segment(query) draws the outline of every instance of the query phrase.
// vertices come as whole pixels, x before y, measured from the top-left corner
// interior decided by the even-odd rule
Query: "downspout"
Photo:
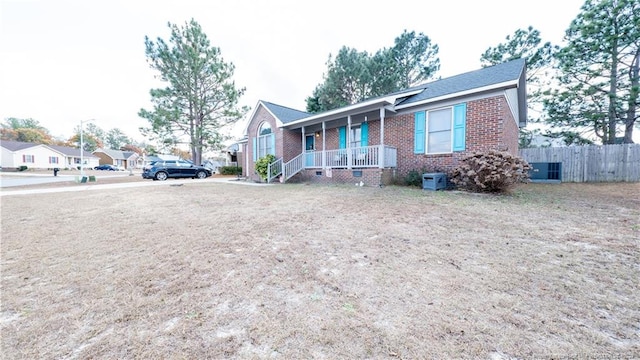
[[[325,123],[323,120],[322,125],[322,168],[326,168],[326,153],[325,138],[326,140],[325,132],[326,130]]]
[[[384,138],[384,116],[385,114],[384,107],[380,107],[380,139],[379,152],[380,150],[379,159],[379,168],[384,168],[385,164],[385,154],[384,147],[385,149]]]
[[[352,168],[352,157],[350,144],[351,142],[350,135],[351,137],[351,115],[348,115],[347,119],[348,121],[346,135],[346,140],[347,160],[347,168],[350,169]]]

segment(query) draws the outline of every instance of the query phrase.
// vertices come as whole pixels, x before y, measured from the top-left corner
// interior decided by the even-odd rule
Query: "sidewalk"
[[[69,186],[49,188],[14,190],[6,190],[3,187],[0,191],[0,196],[35,194],[67,192],[84,191],[139,187],[150,186],[168,186],[182,184],[186,184],[217,183],[232,184],[250,186],[273,186],[273,184],[261,183],[257,183],[234,178],[210,178],[205,180],[189,179],[170,179],[166,181],[152,181],[154,180],[144,181],[129,182],[110,184],[105,184],[83,185],[72,182]]]

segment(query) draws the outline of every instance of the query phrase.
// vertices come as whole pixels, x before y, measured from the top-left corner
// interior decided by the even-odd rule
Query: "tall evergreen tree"
[[[224,61],[219,48],[213,47],[199,24],[193,19],[182,27],[169,23],[171,36],[168,43],[159,37],[155,42],[146,37],[145,40],[147,60],[151,68],[159,72],[158,78],[167,84],[167,88],[150,90],[153,110],[140,109],[139,115],[149,121],[149,127],[140,129],[143,134],[153,136],[162,143],[174,142],[186,136],[191,152],[193,161],[201,164],[203,151],[212,148],[219,148],[224,138],[222,128],[241,119],[248,109],[238,107],[239,98],[244,94],[245,88],[237,89],[232,79],[235,68],[233,64]]]
[[[530,26],[526,29],[517,29],[513,35],[508,35],[504,42],[489,48],[482,54],[480,60],[483,67],[491,66],[512,60],[525,58],[527,66],[527,93],[528,119],[530,123],[537,123],[543,108],[542,99],[542,90],[549,86],[550,71],[553,65],[553,55],[559,49],[549,42],[543,43],[539,31]],[[539,131],[522,128],[520,132],[519,141],[521,147],[528,147],[532,139]]]
[[[383,95],[419,84],[433,77],[439,69],[438,46],[431,43],[430,39],[422,33],[409,32],[405,31],[395,39],[395,45],[390,48],[384,48],[371,55],[366,52],[360,52],[355,49],[346,47],[341,48],[335,58],[330,55],[327,64],[327,71],[324,76],[324,82],[317,85],[311,96],[306,99],[308,112],[321,112],[362,101],[368,98]]]
[[[132,140],[119,128],[113,128],[106,133],[104,141],[105,146],[110,149],[114,149],[119,150],[126,145],[132,144]]]
[[[439,49],[438,45],[432,43],[430,38],[421,32],[417,34],[413,31],[409,32],[406,29],[402,34],[395,39],[395,45],[390,49],[395,67],[394,75],[397,76],[397,89],[403,89],[418,85],[430,79],[436,74],[440,67],[440,61],[438,57]]]
[[[546,122],[552,126],[561,134],[572,137],[578,141],[595,136],[602,144],[610,144],[618,142],[632,143],[633,129],[637,119],[637,107],[639,103],[640,11],[640,2],[636,0],[587,0],[565,34],[567,45],[558,52],[557,59],[559,63],[558,88],[547,91],[544,103],[547,114]]]

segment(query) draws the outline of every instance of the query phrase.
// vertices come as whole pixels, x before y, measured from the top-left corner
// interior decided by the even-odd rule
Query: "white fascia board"
[[[264,107],[274,118],[276,121],[276,126],[280,128],[284,125],[283,124],[279,118],[275,116],[263,102],[262,100],[259,100],[252,112],[250,117],[249,117],[243,134],[244,136],[248,136],[248,128],[252,121],[260,106]]]
[[[313,123],[318,120],[326,118],[332,120],[337,116],[341,117],[344,116],[351,115],[358,112],[358,110],[373,106],[374,105],[379,104],[383,106],[393,105],[397,98],[414,95],[423,91],[425,89],[420,89],[401,93],[395,95],[378,98],[343,107],[318,114],[288,123],[287,122],[286,127],[299,125],[310,122]]]
[[[519,86],[518,85],[518,79],[517,79],[506,82],[504,82],[487,86],[454,93],[438,97],[426,99],[422,101],[417,102],[413,102],[409,104],[400,105],[395,107],[396,110],[413,107],[429,103],[442,101],[451,98],[466,96],[478,93],[500,89],[505,89]]]
[[[41,146],[45,147],[51,151],[59,154],[66,157],[67,155],[55,149],[51,148],[48,146],[44,144]]]

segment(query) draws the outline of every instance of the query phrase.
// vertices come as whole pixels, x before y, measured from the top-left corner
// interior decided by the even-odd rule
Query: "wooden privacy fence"
[[[562,182],[633,182],[640,181],[640,144],[616,144],[614,145],[597,145],[562,147],[532,148],[520,149],[520,156],[529,163],[546,162],[555,163],[562,162]]]

